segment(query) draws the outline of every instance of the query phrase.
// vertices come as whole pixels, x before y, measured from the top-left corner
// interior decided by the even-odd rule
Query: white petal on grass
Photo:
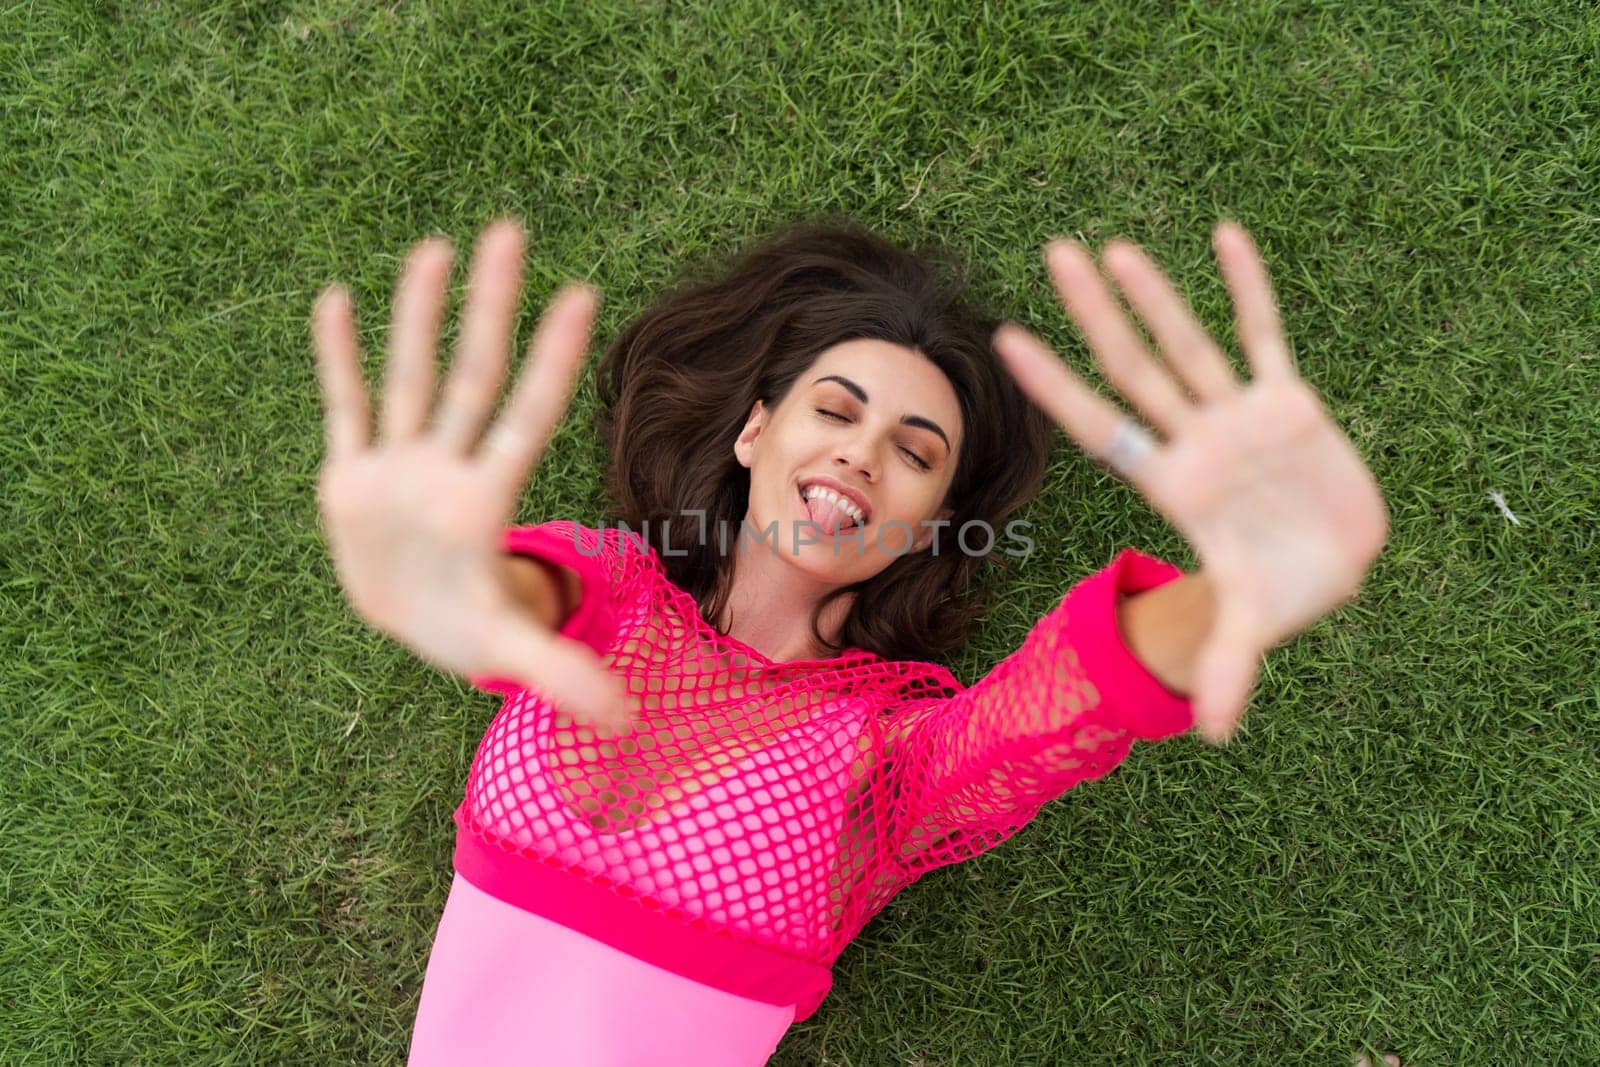
[[[1520,525],[1520,522],[1507,505],[1504,497],[1499,491],[1491,491],[1489,494],[1490,499],[1494,502],[1503,514],[1515,525]]]

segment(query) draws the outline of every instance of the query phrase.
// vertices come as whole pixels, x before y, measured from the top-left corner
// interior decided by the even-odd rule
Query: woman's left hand
[[[1214,248],[1235,308],[1238,339],[1255,375],[1243,383],[1158,267],[1131,243],[1113,241],[1103,253],[1104,266],[1160,347],[1165,363],[1153,359],[1083,248],[1063,239],[1046,245],[1046,262],[1064,306],[1081,330],[1106,377],[1164,439],[1122,475],[1190,541],[1215,596],[1215,619],[1195,666],[1193,697],[1196,725],[1213,743],[1230,736],[1243,714],[1264,653],[1352,598],[1388,537],[1388,513],[1376,481],[1314,391],[1295,371],[1264,266],[1247,233],[1226,222],[1214,233]],[[1097,394],[1031,333],[1008,322],[995,334],[994,345],[1022,389],[1087,452],[1102,459],[1124,413]]]

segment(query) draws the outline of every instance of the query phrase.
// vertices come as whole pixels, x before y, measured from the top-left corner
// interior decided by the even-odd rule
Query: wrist
[[[1117,621],[1125,645],[1145,669],[1171,692],[1187,697],[1193,693],[1194,674],[1199,652],[1211,628],[1215,610],[1214,590],[1207,575],[1197,573],[1185,575],[1148,591],[1121,597],[1116,606]]]
[[[567,621],[579,600],[579,595],[572,591],[567,580],[565,568],[536,556],[505,552],[501,557],[501,565],[514,600],[543,625],[555,631]]]

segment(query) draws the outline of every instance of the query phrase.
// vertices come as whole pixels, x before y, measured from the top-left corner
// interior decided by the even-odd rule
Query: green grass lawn
[[[1268,256],[1301,369],[1374,470],[1392,510],[1393,536],[1357,601],[1269,655],[1244,730],[1224,751],[1189,736],[1138,749],[1107,779],[1070,792],[994,853],[933,873],[900,895],[840,959],[833,996],[781,1045],[776,1064],[1349,1064],[1357,1049],[1398,1052],[1411,1065],[1600,1064],[1600,17],[1589,3],[1139,3],[827,5],[803,15],[757,0],[687,11],[663,3],[49,3],[0,9],[0,502],[0,820],[0,1064],[361,1063],[402,1060],[451,870],[452,811],[496,702],[367,629],[343,603],[319,529],[313,494],[324,434],[307,321],[314,296],[333,279],[351,286],[375,383],[397,265],[415,239],[442,231],[464,257],[480,227],[501,213],[526,222],[530,263],[517,352],[559,283],[582,277],[604,290],[600,345],[681,272],[798,215],[844,211],[909,242],[942,239],[971,260],[981,294],[1100,381],[1049,286],[1039,247],[1054,234],[1137,239],[1171,269],[1208,323],[1226,335],[1229,309],[1207,245],[1216,218],[1241,219]],[[1193,568],[1182,537],[1062,436],[1046,489],[1027,513],[1038,545],[954,670],[969,683],[1014,647],[1071,584],[1129,544]],[[592,380],[586,378],[517,517],[603,520]]]

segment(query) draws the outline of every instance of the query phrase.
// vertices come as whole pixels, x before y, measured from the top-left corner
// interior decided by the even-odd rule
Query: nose
[[[875,484],[882,460],[879,454],[887,436],[880,429],[873,426],[870,419],[852,420],[849,424],[837,427],[839,432],[830,439],[830,446],[834,453],[833,463],[836,471],[841,469],[860,473],[855,476]]]
[[[865,458],[871,455],[869,446],[857,441],[852,441],[846,444],[840,445],[834,461],[837,466],[847,470],[859,471],[861,477],[870,483],[875,481],[876,464]]]

